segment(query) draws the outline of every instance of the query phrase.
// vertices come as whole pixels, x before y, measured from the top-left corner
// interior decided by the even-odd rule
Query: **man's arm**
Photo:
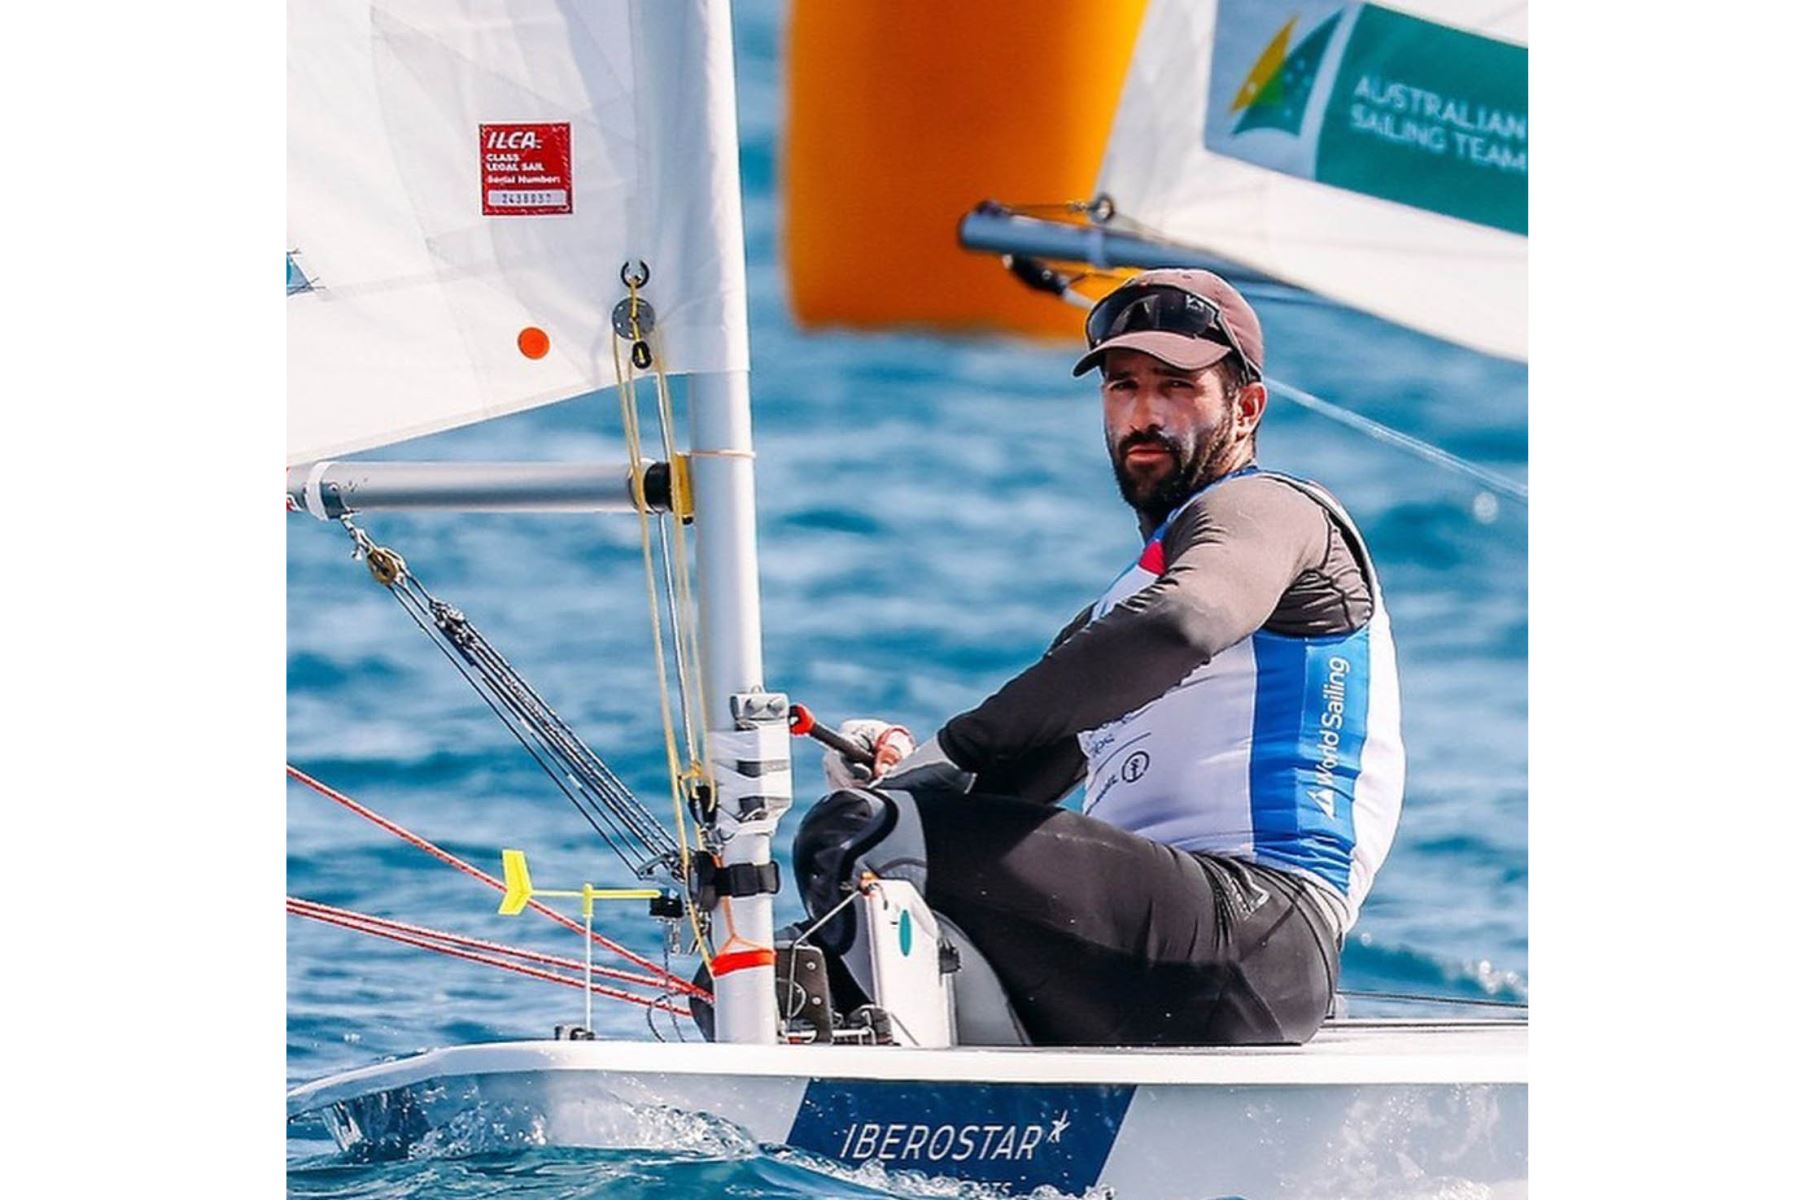
[[[1057,803],[1079,783],[1085,774],[1085,757],[1075,736],[1071,734],[1044,746],[1032,748],[1017,756],[994,760],[981,770],[971,788],[972,792],[1006,796],[1046,805]],[[1046,653],[1053,652],[1088,624],[1094,607],[1090,604],[1056,635]]]
[[[1090,603],[1056,635],[1046,653],[1053,652],[1072,637],[1083,629],[1090,622],[1095,604]]]
[[[1165,535],[1165,574],[1097,620],[1068,632],[1066,639],[976,708],[951,719],[938,734],[939,745],[953,762],[979,775],[1004,768],[1009,761],[1117,719],[1160,697],[1197,667],[1262,627],[1299,573],[1320,561],[1325,551],[1328,519],[1316,503],[1280,481],[1250,476],[1217,484],[1186,510]]]

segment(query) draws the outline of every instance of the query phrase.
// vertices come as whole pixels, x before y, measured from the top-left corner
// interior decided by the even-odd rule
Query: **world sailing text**
[[[1317,762],[1314,768],[1314,790],[1308,794],[1321,808],[1328,818],[1335,818],[1336,784],[1335,774],[1340,762],[1341,732],[1345,717],[1345,697],[1351,666],[1348,660],[1340,656],[1334,656],[1327,661],[1327,679],[1321,691],[1324,706],[1320,721],[1320,731],[1316,750]]]

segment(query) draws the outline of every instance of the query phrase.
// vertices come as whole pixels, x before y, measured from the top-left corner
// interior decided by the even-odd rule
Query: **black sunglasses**
[[[1221,343],[1235,352],[1250,381],[1260,380],[1261,372],[1248,358],[1217,306],[1204,298],[1177,287],[1160,284],[1123,286],[1094,305],[1086,320],[1085,331],[1089,348],[1127,333],[1148,331],[1165,332]]]

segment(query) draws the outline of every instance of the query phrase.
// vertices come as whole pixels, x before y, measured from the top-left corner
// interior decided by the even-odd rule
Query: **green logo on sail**
[[[1351,29],[1326,103],[1318,137],[1314,178],[1329,184],[1522,235],[1527,233],[1528,135],[1527,49],[1367,4]]]
[[[1289,53],[1288,44],[1298,19],[1292,17],[1278,32],[1259,57],[1234,98],[1230,111],[1243,113],[1232,130],[1234,135],[1253,129],[1273,129],[1299,135],[1307,103],[1321,66],[1327,45],[1341,17],[1341,10],[1322,22]]]
[[[1369,3],[1345,3],[1341,0],[1219,0],[1203,142],[1209,151],[1291,176],[1520,235],[1527,234],[1528,136],[1527,48],[1468,29],[1455,28]],[[1283,10],[1291,15],[1269,35]]]

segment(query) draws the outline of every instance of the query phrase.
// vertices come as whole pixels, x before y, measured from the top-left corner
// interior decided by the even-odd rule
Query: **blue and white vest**
[[[1289,637],[1263,629],[1221,652],[1146,706],[1079,736],[1088,764],[1084,813],[1174,848],[1237,857],[1311,877],[1342,898],[1347,932],[1393,840],[1401,806],[1405,769],[1397,674],[1388,617],[1365,543],[1344,509],[1319,486],[1271,472],[1260,472],[1295,487],[1323,506],[1342,530],[1366,575],[1373,602],[1373,617],[1357,632],[1339,636]],[[1155,581],[1164,571],[1163,537],[1171,522],[1202,493],[1195,493],[1153,533],[1139,558],[1096,603],[1091,620]]]

